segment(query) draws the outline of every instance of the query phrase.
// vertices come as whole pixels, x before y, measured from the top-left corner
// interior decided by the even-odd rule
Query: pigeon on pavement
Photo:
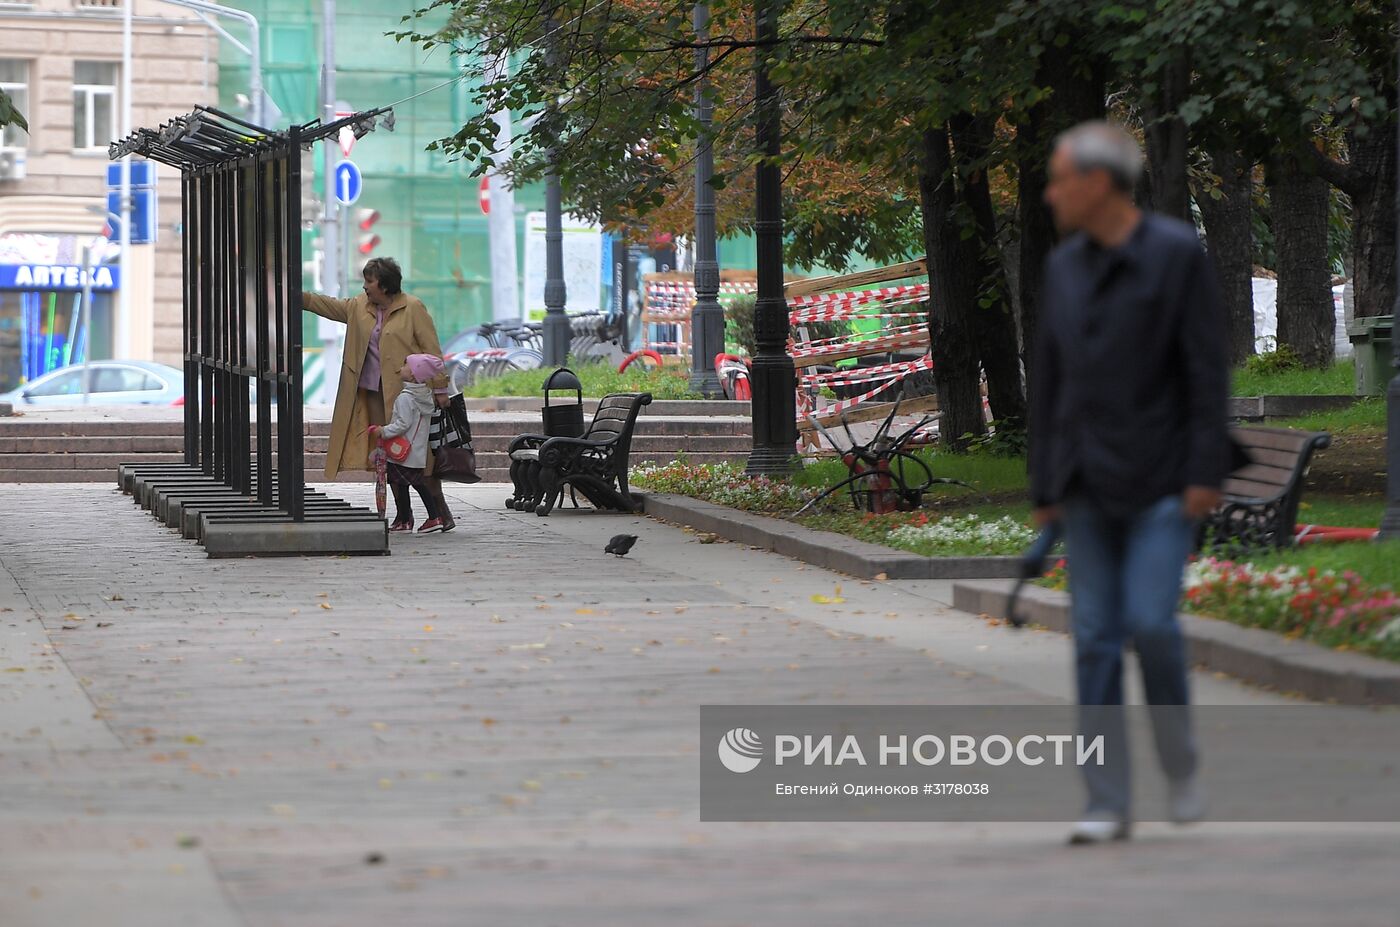
[[[604,551],[620,557],[626,555],[638,539],[636,535],[620,534],[611,538]]]

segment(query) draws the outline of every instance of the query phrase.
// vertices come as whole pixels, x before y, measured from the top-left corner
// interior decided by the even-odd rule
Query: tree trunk
[[[1187,166],[1188,134],[1185,122],[1173,114],[1190,93],[1190,60],[1185,50],[1180,50],[1175,59],[1163,69],[1158,97],[1145,107],[1146,130],[1145,135],[1153,210],[1186,221],[1191,221]]]
[[[1243,156],[1230,147],[1223,145],[1210,152],[1214,169],[1221,179],[1218,191],[1200,191],[1196,197],[1204,222],[1208,248],[1218,272],[1228,322],[1229,356],[1232,366],[1238,366],[1253,353],[1255,340],[1252,282],[1252,167]]]
[[[1272,223],[1276,249],[1278,342],[1293,349],[1308,367],[1323,367],[1332,363],[1334,350],[1334,307],[1328,263],[1327,221],[1329,186],[1321,176],[1303,170],[1295,159],[1284,158],[1269,167]]]
[[[1396,197],[1397,172],[1394,121],[1374,126],[1363,136],[1347,134],[1352,169],[1361,176],[1361,182],[1348,189],[1342,188],[1351,198],[1353,210],[1353,251],[1354,317],[1366,317],[1391,314],[1395,311],[1396,291],[1395,265],[1397,242]]]
[[[1009,301],[1010,289],[999,258],[996,221],[986,166],[994,138],[995,123],[990,117],[961,114],[949,123],[961,184],[960,192],[963,205],[972,219],[976,234],[970,240],[980,280],[978,300],[972,310],[973,325],[983,372],[986,376],[988,401],[993,419],[1007,427],[1025,427],[1027,411],[1015,317]]]
[[[940,408],[940,445],[959,452],[967,447],[966,434],[981,435],[985,430],[981,404],[977,353],[970,312],[977,301],[978,281],[976,265],[967,261],[967,253],[955,213],[956,202],[948,133],[944,127],[923,132],[919,184],[930,290],[928,319],[934,379]]]
[[[1050,48],[1043,53],[1037,66],[1036,85],[1051,88],[1051,94],[1033,107],[1017,125],[1018,167],[1018,210],[1020,233],[1018,278],[1023,365],[1029,383],[1032,353],[1036,332],[1045,261],[1057,238],[1050,213],[1043,201],[1050,145],[1058,133],[1082,121],[1102,118],[1105,112],[1105,92],[1106,72],[1102,61],[1095,61],[1088,66],[1057,48]],[[1067,49],[1079,45],[1072,35]]]

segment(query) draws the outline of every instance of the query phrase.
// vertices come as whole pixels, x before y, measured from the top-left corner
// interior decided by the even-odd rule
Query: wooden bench
[[[527,434],[516,437],[509,446],[510,470],[515,492],[506,501],[507,507],[520,511],[534,510],[540,516],[548,515],[566,486],[581,493],[598,508],[634,512],[638,507],[628,488],[627,479],[631,441],[640,409],[653,401],[650,393],[616,393],[602,398],[587,431],[579,438]]]
[[[1222,486],[1223,500],[1202,525],[1202,537],[1209,533],[1214,543],[1235,543],[1247,548],[1285,547],[1293,542],[1303,483],[1314,451],[1327,448],[1331,439],[1329,434],[1282,428],[1234,426],[1230,431],[1232,437],[1249,455],[1251,463],[1231,473]]]

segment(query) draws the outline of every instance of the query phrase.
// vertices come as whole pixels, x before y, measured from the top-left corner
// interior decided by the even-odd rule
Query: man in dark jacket
[[[1049,256],[1032,373],[1030,480],[1037,524],[1061,523],[1069,556],[1078,697],[1084,726],[1107,735],[1109,762],[1103,767],[1085,767],[1089,809],[1070,834],[1074,844],[1128,837],[1132,817],[1121,711],[1091,708],[1123,704],[1123,648],[1130,637],[1137,651],[1147,700],[1152,711],[1159,756],[1170,782],[1170,818],[1180,823],[1201,818],[1205,805],[1190,728],[1186,654],[1175,615],[1183,571],[1200,520],[1216,506],[1228,466],[1226,329],[1215,271],[1190,224],[1142,212],[1131,199],[1143,159],[1133,136],[1107,123],[1086,123],[1060,136],[1053,151],[1045,197],[1066,240]]]

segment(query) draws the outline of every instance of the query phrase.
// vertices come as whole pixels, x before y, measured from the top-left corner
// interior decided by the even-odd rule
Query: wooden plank
[[[784,295],[789,298],[823,292],[853,290],[872,284],[925,275],[927,271],[926,258],[889,266],[851,273],[800,280],[785,284]]]
[[[1233,478],[1228,478],[1223,483],[1222,490],[1225,495],[1253,499],[1271,500],[1282,494],[1282,487],[1275,485]]]
[[[1269,485],[1274,485],[1281,489],[1289,485],[1293,478],[1293,469],[1291,465],[1286,468],[1256,463],[1240,469],[1231,474],[1231,478]]]
[[[845,415],[847,421],[853,424],[860,422],[883,420],[895,403],[889,402],[863,404],[847,411]],[[936,412],[938,408],[936,395],[927,395],[904,400],[900,404],[900,414],[922,414],[928,412]],[[841,418],[840,414],[817,414],[812,417],[829,429],[833,426],[840,427]],[[799,432],[815,432],[816,428],[809,417],[800,421],[798,425]]]
[[[1247,447],[1258,447],[1297,453],[1310,441],[1315,437],[1316,433],[1282,428],[1248,427],[1237,427],[1232,429],[1232,433],[1241,444]]]
[[[1291,470],[1296,464],[1299,454],[1295,451],[1284,451],[1258,447],[1249,447],[1247,451],[1254,464],[1283,468]]]

